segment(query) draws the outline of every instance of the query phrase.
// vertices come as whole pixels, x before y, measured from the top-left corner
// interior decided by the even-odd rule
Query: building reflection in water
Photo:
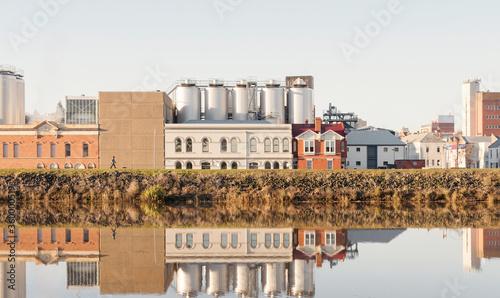
[[[463,268],[465,272],[476,272],[481,270],[481,259],[500,258],[500,229],[476,229],[466,228],[462,230],[463,252]]]

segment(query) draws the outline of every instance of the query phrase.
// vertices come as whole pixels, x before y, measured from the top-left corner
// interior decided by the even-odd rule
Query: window
[[[258,163],[254,162],[250,162],[252,163],[249,163],[249,169],[258,169]]]
[[[250,151],[252,152],[256,152],[257,150],[257,144],[256,139],[251,139],[250,142]]]
[[[193,168],[193,164],[191,162],[187,162],[186,165],[186,169],[192,169]]]
[[[284,162],[283,165],[283,169],[289,169],[289,163],[288,162]]]
[[[186,247],[189,248],[193,248],[193,234],[186,234]]]
[[[37,144],[37,157],[41,157],[43,156],[42,151],[42,144]]]
[[[356,161],[356,166],[361,166],[361,162],[360,161]]]
[[[94,169],[95,168],[95,164],[91,163],[90,162],[87,166],[88,169]]]
[[[175,165],[175,169],[182,169],[182,165],[181,162],[176,162]]]
[[[315,244],[315,236],[313,232],[310,232],[305,234],[305,245],[307,245],[314,246]]]
[[[45,167],[43,163],[38,163],[37,165],[37,169],[44,169]]]
[[[360,152],[361,150],[360,149],[362,148],[357,147],[356,150],[356,152]]]
[[[56,157],[56,144],[52,144],[50,145],[51,151],[51,157]]]
[[[209,140],[207,138],[203,138],[202,141],[202,152],[209,152]]]
[[[437,152],[440,153],[440,147],[437,147]]]
[[[19,144],[14,144],[14,157],[19,157]]]
[[[435,164],[435,160],[432,160],[432,166],[436,165]]]
[[[265,150],[263,151],[267,152],[271,152],[271,140],[269,139],[265,139],[264,141],[264,145],[265,149],[264,147]]]
[[[227,141],[226,139],[222,139],[221,142],[221,149],[220,149],[222,153],[228,152],[227,151]]]
[[[210,169],[210,163],[208,162],[202,162],[201,164],[201,168],[204,169]]]
[[[89,231],[88,229],[84,229],[83,242],[89,242]]]
[[[88,144],[83,144],[83,157],[88,157]]]
[[[71,231],[70,229],[66,229],[66,241],[67,243],[71,242]]]
[[[295,139],[293,142],[293,152],[297,152],[297,142]]]
[[[59,168],[57,164],[55,163],[51,163],[50,165],[50,169],[58,169]]]
[[[274,140],[273,138],[273,152],[279,152],[279,139],[275,138]]]
[[[384,152],[388,152],[388,148],[386,147],[384,147],[383,150]]]
[[[251,235],[251,246],[252,248],[256,248],[257,246],[257,234],[253,233]]]
[[[182,152],[182,141],[178,138],[176,138],[175,141],[175,152]]]
[[[341,152],[344,152],[345,150],[345,144],[342,140],[341,142]]]
[[[238,149],[237,151],[238,144],[237,139],[233,138],[231,141],[231,152],[233,153],[237,153]]]
[[[271,169],[271,163],[270,162],[266,162],[265,165],[265,169]]]
[[[56,242],[57,240],[57,236],[56,229],[52,228],[54,229],[51,229],[51,242]]]
[[[228,238],[226,237],[228,237],[227,233],[222,233],[221,236],[221,247],[223,248],[227,248],[228,242]]]
[[[81,163],[76,163],[74,167],[76,169],[85,169],[85,166]]]
[[[43,232],[42,232],[43,230],[41,229],[37,229],[37,241],[39,242],[43,242]]]
[[[232,248],[237,248],[238,246],[238,235],[237,233],[233,233],[231,236],[231,244]]]
[[[429,151],[429,147],[427,145],[426,149],[426,153],[430,152]]]
[[[265,246],[266,248],[270,248],[271,246],[271,234],[265,234]]]
[[[333,161],[332,160],[328,160],[327,163],[327,169],[333,169]]]
[[[209,234],[203,234],[203,246],[204,248],[208,248],[210,243],[209,242]]]
[[[188,138],[186,141],[186,152],[192,152],[193,148],[193,144],[192,144],[193,142],[191,138]]]
[[[437,160],[437,166],[440,166],[441,164],[440,160]]]
[[[289,139],[284,139],[283,142],[283,152],[289,152],[289,141],[290,143]]]
[[[231,166],[231,169],[238,169],[238,166],[237,162],[233,162]]]
[[[397,147],[395,148],[394,149],[395,152],[399,152],[399,148]]]
[[[307,160],[307,169],[312,169],[312,160]]]
[[[175,243],[176,248],[181,248],[182,246],[182,234],[176,234],[175,237],[176,240]]]
[[[334,232],[327,232],[326,235],[326,245],[336,245],[336,236]]]
[[[227,163],[226,162],[222,162],[221,165],[221,169],[227,169]]]
[[[388,161],[384,161],[383,164],[385,166],[389,165],[388,164]]]
[[[284,234],[283,237],[283,245],[286,249],[287,248],[290,246],[290,236],[287,232],[287,234]]]
[[[71,155],[71,145],[69,144],[65,144],[65,157],[70,157]]]
[[[3,144],[3,157],[8,157],[8,144]]]
[[[273,167],[273,169],[279,169],[280,168],[280,164],[278,162],[274,162]]]
[[[279,248],[280,244],[280,234],[275,234],[273,235],[274,237],[274,246],[275,248]]]
[[[308,140],[304,141],[304,147],[305,145],[304,152],[307,153],[313,153],[315,152],[314,145],[314,140]]]
[[[328,140],[330,141],[325,141],[325,153],[335,153],[335,140]]]

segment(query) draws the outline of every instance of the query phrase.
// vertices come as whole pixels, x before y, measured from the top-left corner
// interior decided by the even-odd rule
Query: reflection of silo
[[[293,87],[288,93],[288,106],[289,120],[291,124],[304,124],[307,120],[309,124],[314,124],[314,111],[313,90],[310,88],[308,88],[304,81],[299,79],[295,82]]]
[[[313,296],[315,291],[314,286],[314,267],[315,263],[312,261],[307,262],[306,260],[295,260],[290,263],[288,275],[288,294],[292,296],[311,297]]]
[[[285,119],[284,104],[285,96],[284,89],[280,87],[280,84],[272,80],[267,83],[265,88],[263,88],[261,92],[260,105],[263,115],[264,119],[273,123],[280,124],[285,124]]]
[[[234,266],[234,275],[233,288],[235,293],[242,296],[249,296],[251,297],[256,296],[258,287],[257,277],[258,275],[258,270],[256,266],[250,266],[247,264],[238,264]]]
[[[206,266],[206,292],[210,295],[219,296],[223,295],[228,292],[229,288],[229,274],[228,266],[230,265],[224,264],[210,264]]]
[[[246,81],[240,81],[233,90],[233,101],[232,106],[233,120],[248,120],[248,112],[249,100],[248,96],[249,94]]]
[[[190,120],[200,120],[201,104],[201,93],[200,88],[196,87],[195,83],[189,80],[185,80],[176,90],[175,99],[176,103],[176,107],[178,111],[177,118],[177,123],[183,123]]]
[[[267,296],[271,296],[280,295],[282,291],[286,290],[285,271],[285,263],[269,263],[262,266],[262,272],[261,274],[263,291]]]
[[[198,295],[199,292],[201,292],[202,284],[202,266],[197,264],[179,264],[177,272],[177,293],[183,295],[192,297]]]
[[[209,87],[206,87],[205,94],[205,120],[228,120],[228,99],[227,101],[228,94],[228,90],[224,87],[222,82],[217,80],[212,80],[209,85]]]

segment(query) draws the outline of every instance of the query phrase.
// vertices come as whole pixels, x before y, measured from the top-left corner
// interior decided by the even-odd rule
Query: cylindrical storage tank
[[[209,85],[205,90],[205,120],[228,120],[228,99],[227,101],[228,94],[228,90],[224,87],[222,82],[218,80],[212,80]]]
[[[190,297],[197,296],[201,292],[202,286],[202,265],[196,264],[179,264],[177,271],[177,292],[178,294]]]
[[[294,296],[309,297],[313,297],[315,292],[314,277],[314,270],[315,262],[303,260],[295,260],[290,263],[288,274],[288,294]]]
[[[201,120],[200,112],[201,114],[201,93],[200,89],[196,86],[194,82],[190,80],[185,80],[181,85],[177,87],[175,95],[175,99],[177,111],[177,122],[182,123],[186,122],[190,120]]]
[[[266,296],[280,296],[282,291],[286,290],[285,263],[269,263],[262,266],[261,276],[262,282],[263,291]]]
[[[285,124],[285,111],[284,109],[285,93],[284,89],[280,87],[280,84],[272,80],[267,83],[265,88],[263,88],[261,92],[260,103],[260,109],[262,110],[263,116],[266,120],[276,124]]]
[[[9,75],[4,74],[0,73],[0,124],[6,124],[6,120],[7,102],[9,98],[8,88],[9,82]]]
[[[288,110],[289,120],[291,124],[304,124],[306,121],[310,124],[314,124],[314,109],[313,90],[307,86],[303,80],[298,79],[294,84],[293,88],[290,89],[288,93]]]
[[[16,81],[17,85],[17,119],[16,124],[25,124],[25,83],[22,77],[18,77]]]
[[[18,114],[17,109],[18,104],[17,89],[17,84],[16,77],[11,73],[3,72],[0,76],[1,83],[0,81],[1,88],[0,97],[1,105],[0,120],[0,124],[18,124],[17,121]]]
[[[233,97],[232,108],[233,120],[248,120],[249,95],[246,81],[240,81],[233,90]]]
[[[221,296],[227,293],[229,289],[229,272],[228,264],[210,264],[206,266],[206,290],[207,294],[215,296]]]

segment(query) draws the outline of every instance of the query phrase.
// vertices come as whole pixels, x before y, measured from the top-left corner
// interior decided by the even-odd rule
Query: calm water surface
[[[205,229],[76,229],[27,228],[16,230],[15,263],[9,262],[8,230],[1,228],[4,241],[0,243],[1,279],[1,297],[184,297],[210,297],[215,296],[238,297],[414,297],[500,297],[500,230],[483,229],[435,230],[412,229],[402,230],[372,230],[272,228],[254,229],[241,228]],[[11,264],[15,265],[15,292],[9,289],[9,272]]]

